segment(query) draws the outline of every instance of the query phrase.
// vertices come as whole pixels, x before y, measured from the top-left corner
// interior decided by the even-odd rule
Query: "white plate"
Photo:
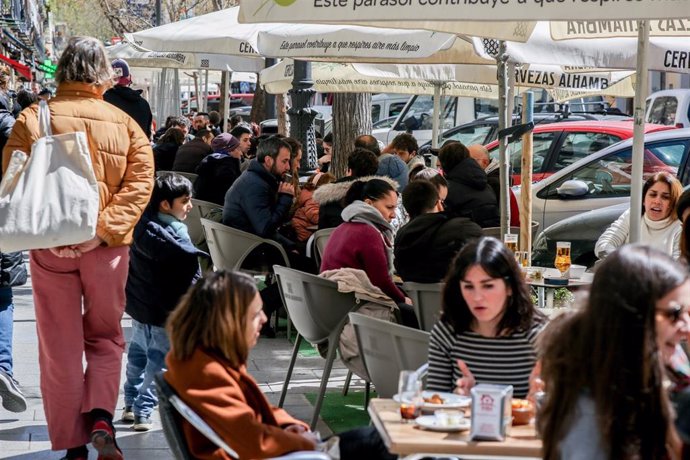
[[[458,395],[451,393],[432,391],[422,391],[422,397],[429,399],[435,394],[439,395],[444,400],[444,404],[435,404],[426,402],[421,406],[426,409],[448,409],[465,408],[471,406],[471,397]],[[409,402],[409,400],[405,401],[401,401],[401,397],[397,394],[393,396],[394,401],[399,402]]]
[[[469,430],[471,425],[470,420],[465,418],[461,420],[461,422],[455,425],[441,425],[438,421],[435,416],[431,415],[426,416],[421,416],[416,418],[415,421],[416,424],[421,427],[432,431],[447,432],[451,432],[464,431]]]

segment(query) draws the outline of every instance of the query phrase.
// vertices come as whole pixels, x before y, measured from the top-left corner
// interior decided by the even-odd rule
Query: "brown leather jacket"
[[[148,140],[138,124],[124,112],[103,100],[102,93],[103,89],[85,83],[70,82],[59,85],[56,97],[50,100],[51,126],[54,135],[71,132],[82,131],[87,134],[92,162],[99,189],[100,209],[96,234],[111,247],[131,244],[133,229],[149,200],[153,186],[154,168],[152,149]],[[18,117],[2,155],[2,167],[4,171],[14,150],[30,153],[33,142],[39,138],[38,105],[34,104],[23,111]]]

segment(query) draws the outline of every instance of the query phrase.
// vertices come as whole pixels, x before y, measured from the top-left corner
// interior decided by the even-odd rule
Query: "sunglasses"
[[[671,321],[673,323],[677,323],[681,318],[684,314],[688,313],[688,309],[684,306],[676,303],[671,303],[668,309],[658,309],[656,313],[660,314]]]

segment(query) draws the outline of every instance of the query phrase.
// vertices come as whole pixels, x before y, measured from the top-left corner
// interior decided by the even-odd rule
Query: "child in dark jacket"
[[[154,375],[164,369],[164,359],[169,350],[169,341],[164,327],[169,313],[175,308],[180,298],[201,276],[198,258],[199,252],[192,243],[187,230],[187,226],[183,223],[191,209],[192,184],[188,179],[175,173],[166,173],[156,178],[151,201],[134,230],[134,240],[130,250],[129,272],[126,287],[126,311],[132,318],[133,333],[127,357],[126,380],[124,385],[125,407],[121,420],[134,423],[133,428],[137,431],[147,431],[152,427],[151,416],[157,401],[153,380]]]

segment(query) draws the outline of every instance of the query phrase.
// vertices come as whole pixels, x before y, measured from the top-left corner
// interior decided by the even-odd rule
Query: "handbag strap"
[[[39,133],[40,137],[52,136],[52,132],[50,122],[50,111],[47,102],[42,99],[39,103],[38,117],[39,125]]]

